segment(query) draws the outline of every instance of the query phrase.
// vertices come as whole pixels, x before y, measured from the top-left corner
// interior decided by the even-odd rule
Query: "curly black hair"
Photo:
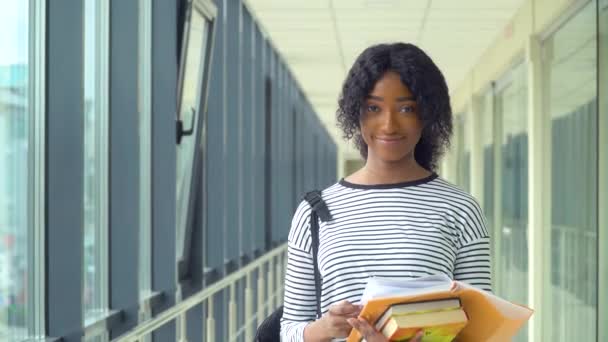
[[[362,137],[360,127],[360,118],[364,101],[373,89],[377,81],[388,71],[393,71],[399,74],[402,82],[408,87],[415,97],[419,116],[423,124],[423,128],[420,140],[415,148],[414,155],[418,164],[430,171],[436,171],[439,160],[442,155],[449,146],[452,133],[452,114],[448,89],[444,76],[428,55],[415,45],[406,43],[396,43],[392,44],[380,44],[369,47],[360,54],[351,68],[344,82],[338,103],[337,117],[338,125],[347,140],[354,138],[355,144],[364,159],[367,159],[367,146]]]

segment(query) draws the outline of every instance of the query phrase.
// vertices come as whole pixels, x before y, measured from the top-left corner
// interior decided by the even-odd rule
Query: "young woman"
[[[411,44],[398,43],[376,45],[367,49],[357,58],[344,83],[337,113],[338,122],[347,139],[352,138],[366,162],[363,168],[321,192],[333,217],[332,221],[320,222],[318,261],[322,282],[321,308],[324,316],[316,320],[316,302],[309,225],[310,206],[303,200],[294,215],[288,241],[288,263],[285,280],[284,312],[281,324],[281,341],[328,341],[347,337],[352,328],[359,330],[368,342],[387,340],[367,322],[357,317],[361,309],[360,299],[368,277],[375,276],[409,279],[432,274],[443,274],[486,290],[491,291],[489,238],[482,211],[473,197],[439,177],[436,172],[440,157],[448,146],[452,131],[452,116],[447,85],[441,71],[422,50]]]

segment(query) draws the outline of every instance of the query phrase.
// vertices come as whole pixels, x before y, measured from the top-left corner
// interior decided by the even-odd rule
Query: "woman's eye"
[[[405,113],[409,113],[414,112],[414,107],[412,106],[403,106],[402,108],[401,106],[400,112]]]
[[[371,112],[377,112],[379,109],[379,107],[375,105],[368,105],[367,104],[366,111]]]

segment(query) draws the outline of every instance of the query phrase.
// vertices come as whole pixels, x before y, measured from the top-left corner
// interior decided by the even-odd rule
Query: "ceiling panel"
[[[356,155],[353,149],[342,142],[341,134],[335,127],[335,114],[338,96],[348,68],[365,48],[373,44],[401,41],[417,44],[433,58],[443,72],[451,89],[459,84],[485,50],[500,33],[524,1],[522,0],[374,0],[244,0],[246,4],[288,64],[298,82],[323,122],[339,144]]]

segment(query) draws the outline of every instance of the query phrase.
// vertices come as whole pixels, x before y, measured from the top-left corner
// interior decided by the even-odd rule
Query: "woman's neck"
[[[409,160],[404,160],[396,162],[386,162],[377,160],[373,158],[368,158],[364,167],[348,177],[347,181],[354,183],[370,185],[377,184],[390,184],[417,180],[427,177],[432,174],[432,173],[419,165],[413,158]]]

